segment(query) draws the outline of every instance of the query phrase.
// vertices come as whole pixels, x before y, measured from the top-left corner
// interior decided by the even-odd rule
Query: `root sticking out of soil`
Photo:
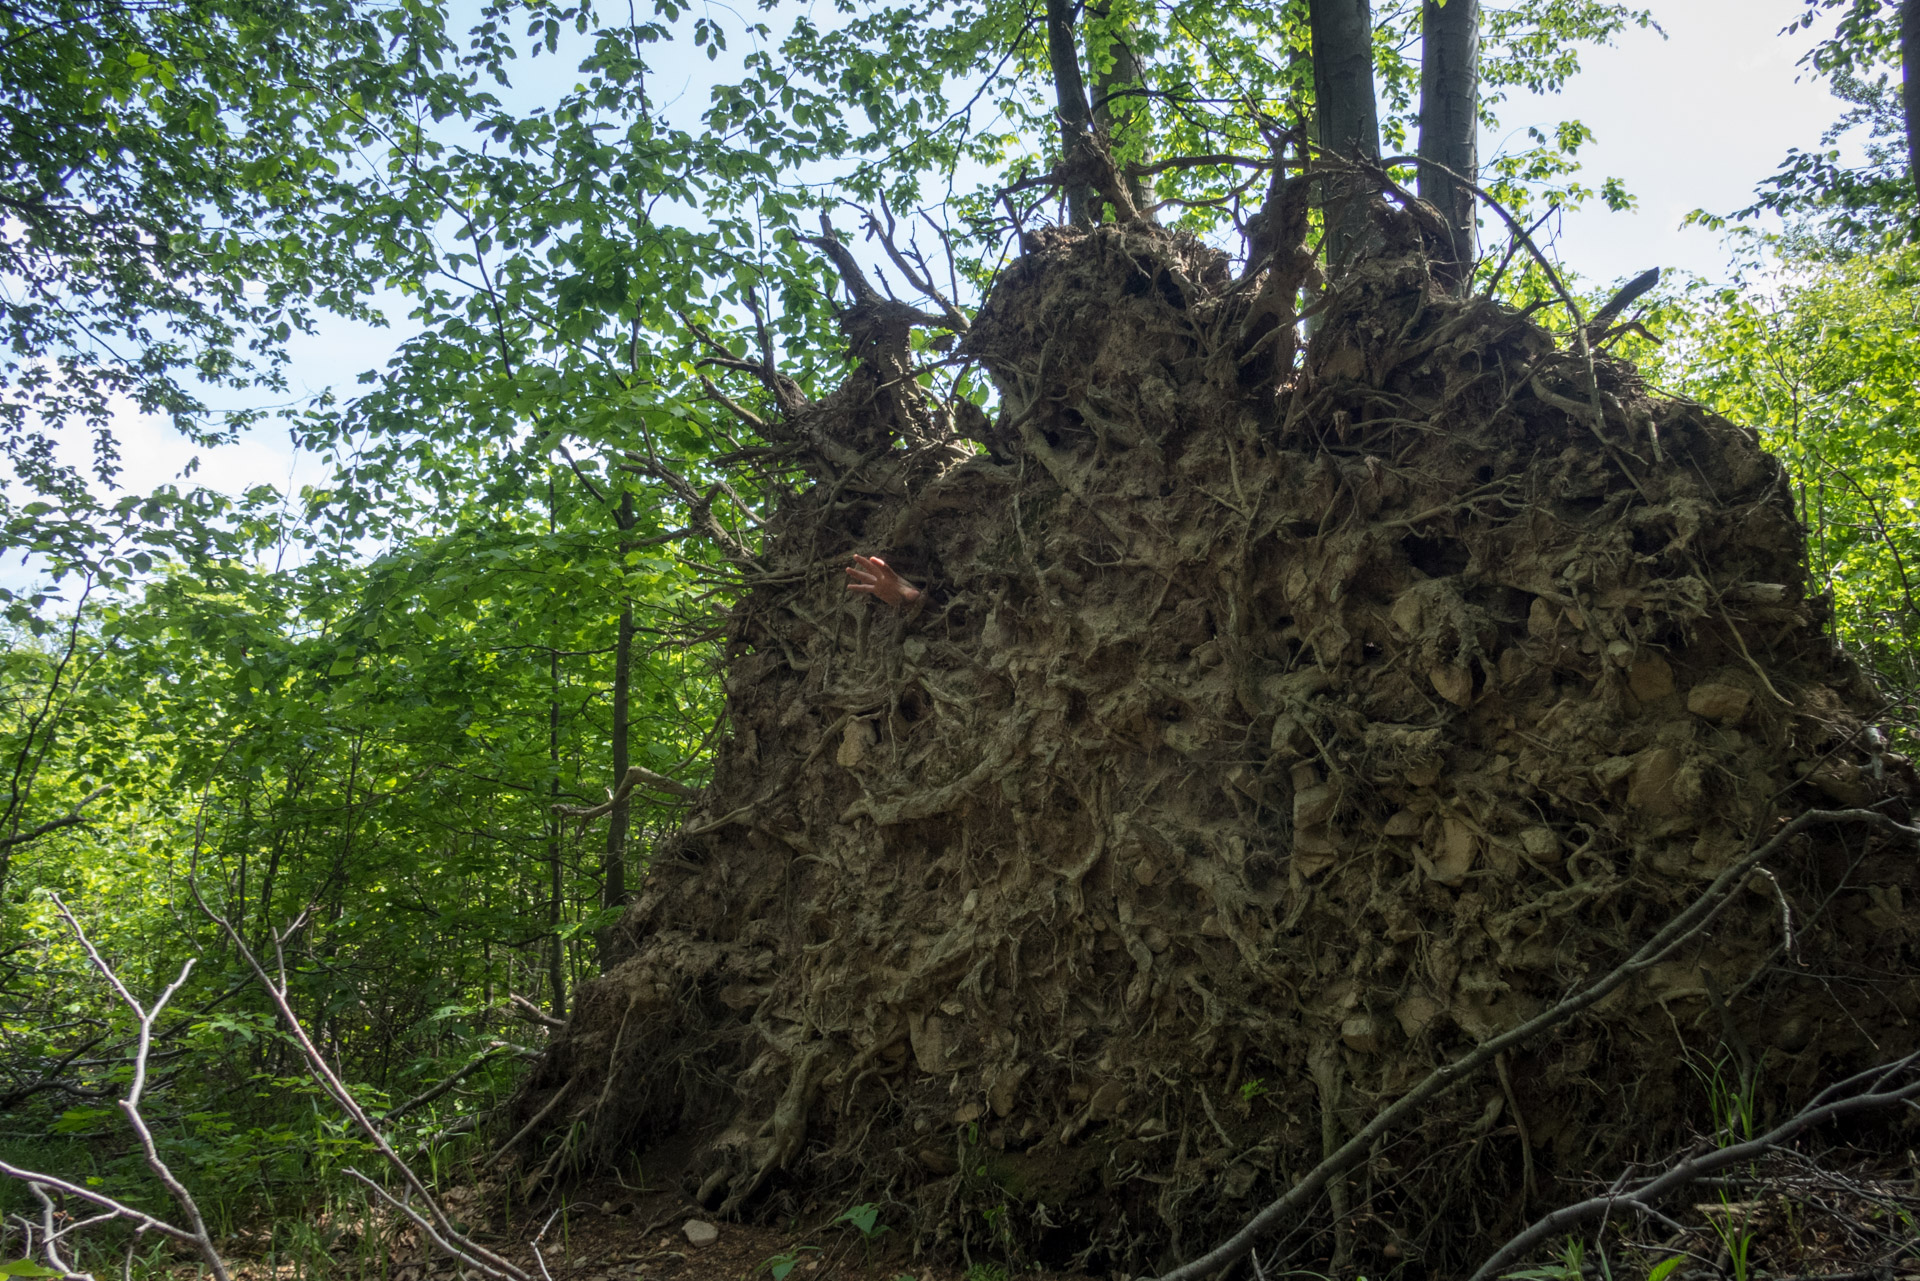
[[[818,477],[777,513],[760,580],[732,621],[727,729],[712,785],[616,930],[621,962],[580,992],[574,1019],[521,1098],[521,1122],[568,1088],[523,1168],[537,1179],[670,1140],[690,1145],[689,1188],[724,1217],[874,1202],[908,1209],[926,1244],[1074,1269],[1160,1265],[1199,1253],[1424,1074],[1614,964],[1789,813],[1828,802],[1904,808],[1902,761],[1873,756],[1861,727],[1873,693],[1824,632],[1784,474],[1749,431],[1647,389],[1628,365],[1571,354],[1528,318],[1436,284],[1404,218],[1380,210],[1384,252],[1357,267],[1328,301],[1300,368],[1259,286],[1212,249],[1144,224],[1034,235],[963,339],[1001,391],[998,420],[933,402],[903,378],[905,325],[869,324],[847,387],[786,423]],[[1912,1047],[1913,857],[1843,827],[1799,845],[1681,953],[1383,1144],[1293,1241],[1296,1257],[1452,1267],[1540,1208],[1551,1181],[1668,1147],[1705,1122],[1713,1070],[1759,1079],[1762,1110],[1842,1066]],[[906,611],[847,593],[843,567],[854,552],[883,555],[927,594]]]

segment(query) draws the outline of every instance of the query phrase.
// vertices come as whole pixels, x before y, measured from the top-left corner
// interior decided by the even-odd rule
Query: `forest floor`
[[[537,1278],[544,1272],[554,1281],[1007,1281],[1010,1270],[997,1263],[936,1262],[912,1256],[911,1237],[876,1223],[870,1240],[848,1223],[827,1221],[814,1225],[755,1225],[720,1221],[676,1190],[635,1191],[614,1181],[572,1188],[562,1200],[531,1214],[502,1214],[489,1186],[456,1188],[443,1199],[450,1214],[469,1225],[473,1240],[502,1254]],[[385,1281],[439,1281],[463,1275],[455,1263],[439,1251],[423,1251],[419,1234],[403,1226],[382,1246],[364,1242],[351,1230],[330,1231],[331,1246],[323,1257],[274,1259],[243,1251],[228,1260],[233,1281],[303,1281],[328,1275]],[[1030,1270],[1021,1272],[1022,1281],[1095,1281],[1078,1275]],[[198,1275],[198,1267],[184,1265],[180,1276]],[[528,1243],[539,1240],[539,1258]]]
[[[540,1247],[555,1281],[771,1281],[777,1268],[784,1281],[1004,1281],[1006,1271],[994,1265],[937,1264],[911,1257],[910,1238],[877,1225],[870,1243],[850,1224],[758,1225],[720,1221],[676,1191],[634,1195],[616,1185],[576,1190],[564,1215],[566,1228],[556,1219]],[[536,1275],[539,1269],[528,1248],[509,1253]],[[538,1218],[510,1236],[524,1242],[540,1230]],[[700,1229],[709,1228],[715,1235],[707,1242]]]
[[[1746,1277],[1790,1281],[1913,1281],[1920,1272],[1920,1163],[1827,1153],[1818,1162],[1784,1153],[1730,1178],[1699,1186],[1679,1204],[1663,1207],[1682,1233],[1651,1223],[1638,1235],[1613,1233],[1609,1259],[1563,1247],[1515,1274],[1544,1281],[1646,1276],[1660,1260],[1680,1255],[1681,1265],[1659,1274],[1677,1281]],[[676,1190],[637,1191],[612,1182],[573,1188],[563,1201],[530,1216],[489,1214],[486,1189],[457,1189],[446,1198],[450,1213],[475,1220],[473,1236],[537,1276],[557,1281],[1010,1281],[1011,1270],[996,1262],[936,1262],[912,1256],[909,1234],[879,1229],[870,1241],[843,1220],[780,1226],[719,1222]],[[445,1255],[424,1253],[416,1234],[396,1233],[383,1250],[371,1251],[350,1233],[338,1233],[329,1256],[302,1260],[232,1259],[234,1281],[300,1281],[327,1276],[403,1281],[451,1281],[462,1274]],[[1020,1281],[1096,1281],[1081,1275],[1024,1270]],[[1389,1274],[1426,1278],[1417,1261],[1407,1260]],[[1323,1259],[1314,1268],[1286,1275],[1326,1277],[1329,1267]],[[540,1257],[525,1243],[540,1239]]]
[[[1607,1226],[1605,1256],[1571,1236],[1504,1274],[1533,1281],[1594,1281],[1658,1276],[1667,1281],[1920,1281],[1920,1157],[1889,1133],[1868,1152],[1845,1146],[1820,1152],[1782,1150],[1720,1178],[1700,1181],[1638,1225],[1624,1208]],[[484,1182],[452,1188],[442,1198],[448,1213],[477,1241],[544,1281],[1014,1281],[1127,1281],[1123,1273],[1097,1277],[1007,1265],[977,1249],[973,1260],[915,1258],[907,1226],[870,1218],[867,1236],[845,1215],[766,1225],[720,1222],[674,1185],[636,1188],[614,1179],[571,1187],[555,1201],[506,1213],[498,1185]],[[319,1222],[309,1251],[270,1254],[259,1241],[237,1241],[226,1262],[233,1281],[311,1281],[331,1277],[368,1281],[449,1281],[480,1277],[425,1244],[413,1228],[387,1221],[370,1241],[348,1224]],[[1373,1259],[1374,1268],[1333,1266],[1325,1257],[1266,1275],[1345,1281],[1370,1276],[1430,1281],[1437,1275],[1413,1258]],[[205,1275],[201,1265],[182,1259],[141,1275],[177,1281]],[[1561,1205],[1601,1191],[1597,1186],[1540,1190]],[[1529,1218],[1553,1207],[1530,1203]]]
[[[1652,1224],[1631,1246],[1615,1241],[1613,1261],[1558,1251],[1521,1275],[1544,1277],[1644,1276],[1658,1260],[1678,1253],[1684,1262],[1666,1274],[1677,1281],[1746,1276],[1797,1281],[1909,1281],[1920,1276],[1920,1165],[1896,1170],[1883,1157],[1869,1166],[1777,1160],[1695,1190],[1679,1204],[1664,1207],[1687,1231],[1675,1233]],[[907,1233],[882,1232],[869,1241],[845,1222],[824,1222],[812,1228],[721,1223],[675,1191],[636,1194],[616,1186],[578,1189],[547,1231],[541,1250],[552,1281],[770,1281],[783,1263],[783,1281],[1009,1281],[1009,1270],[996,1262],[942,1263],[912,1257]],[[396,1281],[431,1281],[457,1273],[440,1258],[423,1264],[416,1248],[382,1273]],[[543,1215],[500,1231],[501,1240],[524,1242],[540,1230]],[[1020,1272],[1021,1281],[1094,1281],[1084,1276],[1033,1270]],[[689,1223],[714,1227],[712,1242],[700,1246],[689,1239]],[[541,1271],[531,1251],[523,1246],[508,1253],[536,1276]],[[1325,1259],[1296,1275],[1328,1276]],[[1403,1275],[1428,1275],[1411,1260]],[[267,1281],[265,1271],[246,1274],[254,1281]]]

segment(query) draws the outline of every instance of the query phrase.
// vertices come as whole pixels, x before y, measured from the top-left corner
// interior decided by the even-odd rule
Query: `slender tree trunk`
[[[618,621],[612,694],[611,765],[613,786],[618,790],[630,766],[631,662],[635,628],[632,601],[623,597],[623,609]],[[610,813],[602,873],[602,908],[615,908],[627,903],[626,858],[630,820],[630,800],[623,798],[616,802]],[[632,492],[625,491],[613,516],[617,527],[623,534],[631,530],[637,521]],[[606,969],[611,961],[604,930],[597,942],[601,968]],[[623,540],[618,547],[623,558],[632,547]]]
[[[1309,0],[1309,16],[1314,62],[1316,139],[1325,152],[1340,160],[1380,160],[1379,128],[1374,88],[1370,0]],[[1350,263],[1364,229],[1366,185],[1346,178],[1333,178],[1324,185],[1329,275],[1336,274]]]
[[[1091,110],[1095,131],[1106,138],[1110,149],[1120,154],[1122,142],[1130,142],[1135,132],[1134,121],[1144,112],[1144,103],[1134,94],[1143,83],[1141,67],[1130,41],[1135,38],[1119,24],[1105,21],[1111,14],[1111,4],[1089,5],[1088,14],[1103,21],[1098,24],[1088,22],[1088,64],[1094,70],[1095,84]],[[1124,180],[1137,208],[1144,211],[1149,203],[1146,183],[1131,175]]]
[[[560,819],[555,811],[560,795],[560,708],[559,637],[549,633],[549,688],[548,711],[549,785],[546,826],[549,879],[549,921],[550,933],[548,963],[553,1017],[567,1018],[567,985],[565,943],[559,934],[564,920],[563,908],[562,831]],[[557,527],[557,489],[550,471],[548,490],[550,535]]]
[[[1063,163],[1067,174],[1066,193],[1069,221],[1078,226],[1091,226],[1097,219],[1098,205],[1092,181],[1093,161],[1091,137],[1092,115],[1079,61],[1071,0],[1047,0],[1046,11],[1049,60],[1055,83]]]
[[[1902,0],[1900,8],[1900,47],[1902,62],[1903,96],[1910,181],[1920,186],[1920,0]]]
[[[631,649],[635,630],[632,605],[628,604],[619,617],[614,665],[611,757],[612,775],[616,789],[625,777],[630,764]],[[603,873],[603,908],[619,907],[627,901],[626,880],[626,852],[629,823],[629,801],[623,797],[610,812]]]
[[[1418,155],[1423,162],[1418,169],[1418,195],[1439,210],[1452,235],[1452,261],[1464,267],[1478,258],[1475,197],[1454,175],[1477,181],[1478,50],[1480,19],[1480,0],[1424,0],[1422,12],[1422,49]]]
[[[551,933],[549,955],[549,974],[553,1017],[565,1019],[567,1006],[567,984],[564,941],[559,932],[564,922],[563,905],[562,832],[559,817],[552,812],[560,797],[559,764],[559,660],[557,652],[549,651],[550,696],[548,707],[548,728],[550,771],[548,816],[546,825],[549,880],[549,925]]]

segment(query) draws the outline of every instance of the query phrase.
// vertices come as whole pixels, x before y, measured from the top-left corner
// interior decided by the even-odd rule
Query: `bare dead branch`
[[[627,451],[622,469],[661,482],[688,510],[689,529],[714,542],[730,561],[753,568],[760,568],[751,550],[714,517],[712,509],[713,499],[723,491],[719,485],[710,486],[704,494],[675,469],[665,464],[650,450],[646,453]],[[726,490],[727,495],[736,502],[741,502],[731,490]]]
[[[509,1002],[520,1017],[550,1029],[557,1029],[565,1026],[565,1020],[548,1015],[529,999],[517,993],[509,993]]]
[[[464,1238],[453,1232],[442,1232],[437,1224],[431,1222],[412,1207],[394,1196],[386,1189],[357,1169],[347,1168],[345,1173],[366,1187],[379,1199],[411,1222],[438,1248],[463,1262],[471,1262],[456,1241],[464,1242]],[[479,1263],[471,1263],[476,1267],[480,1267]]]
[[[1596,313],[1587,325],[1588,335],[1596,337],[1606,331],[1627,306],[1658,284],[1662,270],[1656,266],[1636,277],[1616,292]]]
[[[722,406],[758,434],[764,437],[768,434],[769,423],[728,396],[702,372],[697,375],[709,398]]]
[[[1662,1173],[1640,1182],[1610,1189],[1607,1193],[1552,1211],[1509,1241],[1482,1264],[1469,1281],[1487,1281],[1545,1241],[1608,1215],[1616,1206],[1659,1217],[1650,1204],[1720,1169],[1757,1159],[1809,1129],[1846,1116],[1892,1106],[1920,1096],[1920,1077],[1893,1088],[1888,1084],[1920,1063],[1920,1051],[1827,1087],[1798,1112],[1771,1130],[1749,1141],[1682,1157]],[[1865,1083],[1858,1093],[1845,1092]]]
[[[76,804],[67,815],[0,840],[0,851],[9,850],[36,840],[54,831],[83,824],[86,820],[82,812],[89,804],[112,791],[111,785],[102,785],[94,790]]]
[[[586,474],[565,444],[563,439],[556,442],[556,448],[572,472],[597,503],[607,504],[607,496],[596,482]]]
[[[578,819],[583,823],[611,812],[637,787],[643,786],[668,793],[684,799],[694,799],[700,795],[700,789],[686,785],[640,766],[631,766],[607,801],[591,807],[556,805],[552,807],[552,812],[560,816]]]
[[[386,1110],[382,1116],[383,1122],[389,1124],[405,1114],[435,1100],[454,1088],[463,1080],[486,1064],[508,1054],[519,1052],[521,1047],[506,1045],[499,1045],[478,1056],[446,1078],[397,1106]]]
[[[569,1093],[575,1078],[568,1077],[536,1114],[518,1131],[499,1147],[493,1158],[495,1166],[504,1163],[505,1159],[517,1145],[536,1130],[552,1113]]]
[[[956,332],[964,334],[969,330],[969,321],[956,305],[932,283],[923,263],[917,271],[899,249],[896,242],[897,226],[894,216],[883,197],[879,206],[885,219],[884,225],[871,211],[863,211],[869,234],[879,240],[887,255],[911,286],[938,305],[949,327]]]
[[[553,1223],[567,1209],[564,1201],[561,1206],[557,1207],[548,1217],[531,1243],[531,1247],[545,1281],[553,1281],[551,1273],[546,1264],[540,1245]]]
[[[820,214],[821,233],[817,236],[809,235],[798,237],[822,251],[832,263],[856,303],[878,304],[883,301],[881,295],[874,289],[850,251],[838,238],[825,211]]]
[[[144,1230],[155,1232],[186,1245],[198,1248],[199,1242],[192,1233],[90,1188],[53,1176],[16,1166],[0,1159],[0,1174],[30,1185],[53,1189],[66,1195],[106,1209],[115,1217],[124,1218]]]
[[[773,397],[783,414],[791,418],[810,404],[796,382],[780,373],[773,356],[771,332],[755,299],[748,297],[748,307],[754,316],[762,351],[762,359],[757,362],[738,356],[708,329],[681,312],[674,313],[682,324],[710,354],[698,363],[750,373],[756,377]]]
[[[159,1153],[156,1141],[139,1109],[146,1089],[153,1023],[190,976],[196,960],[189,957],[172,983],[147,1007],[137,1000],[94,946],[73,913],[56,893],[51,900],[93,965],[137,1018],[138,1034],[133,1063],[133,1076],[125,1096],[116,1102],[139,1141],[146,1163],[187,1217],[189,1237],[218,1281],[228,1281],[228,1273],[190,1191],[179,1181]]]

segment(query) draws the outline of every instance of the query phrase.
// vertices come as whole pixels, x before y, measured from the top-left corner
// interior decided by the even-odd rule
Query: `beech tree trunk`
[[[1096,78],[1091,110],[1094,127],[1118,154],[1124,154],[1122,144],[1131,138],[1134,121],[1143,109],[1142,101],[1133,95],[1143,81],[1140,63],[1129,41],[1131,35],[1117,24],[1106,26],[1104,36],[1089,22],[1088,27],[1088,60]],[[1137,177],[1128,177],[1124,180],[1137,208],[1144,210],[1149,202],[1145,182]],[[1089,6],[1089,12],[1102,19],[1110,17],[1111,5]]]
[[[549,655],[550,696],[548,710],[549,759],[552,767],[548,790],[549,816],[546,820],[546,849],[549,877],[548,925],[553,933],[549,943],[548,960],[552,1015],[564,1019],[567,1012],[567,992],[565,944],[559,933],[564,920],[564,882],[562,862],[562,831],[559,818],[551,813],[560,799],[558,737],[560,709],[557,694],[559,684],[557,651]]]
[[[1314,61],[1316,140],[1325,152],[1342,160],[1378,160],[1381,154],[1373,74],[1370,0],[1309,0],[1309,19]],[[1326,255],[1330,274],[1338,274],[1353,258],[1364,224],[1364,202],[1373,185],[1346,178],[1328,180],[1323,190],[1328,232]]]
[[[560,799],[559,764],[560,686],[558,637],[550,635],[549,663],[548,735],[549,775],[547,816],[545,821],[546,849],[549,878],[548,922],[551,932],[547,956],[551,994],[551,1012],[555,1018],[567,1018],[567,990],[565,944],[559,932],[564,920],[562,849],[562,829],[555,809]],[[556,499],[553,479],[549,474],[548,493],[548,522],[550,535],[556,523]]]
[[[1920,0],[1902,0],[1900,11],[1900,44],[1903,80],[1903,96],[1910,181],[1920,186]]]
[[[1093,171],[1091,149],[1092,114],[1080,64],[1074,29],[1072,0],[1046,0],[1048,54],[1055,85],[1063,162],[1068,176],[1065,188],[1069,223],[1086,227],[1097,221],[1098,208],[1091,176]]]
[[[1451,231],[1453,262],[1470,265],[1478,255],[1474,195],[1455,177],[1477,178],[1477,131],[1479,0],[1424,0],[1422,15],[1422,47],[1418,185],[1418,196],[1438,209]]]

